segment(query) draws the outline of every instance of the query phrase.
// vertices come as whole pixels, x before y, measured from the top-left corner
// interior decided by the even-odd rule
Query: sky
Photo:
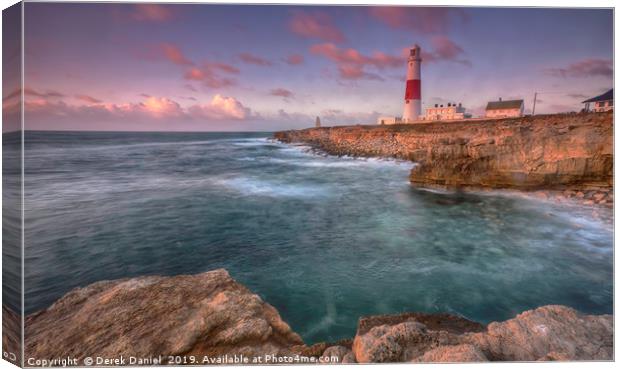
[[[613,85],[613,13],[611,9],[407,7],[297,6],[172,4],[116,4],[26,3],[24,22],[25,126],[34,130],[224,131],[267,131],[310,127],[318,115],[325,125],[376,123],[377,116],[402,116],[405,82],[407,48],[416,43],[422,47],[422,108],[450,102],[462,103],[473,116],[483,115],[486,102],[499,99],[525,99],[526,112],[530,112],[535,91],[539,93],[535,113],[578,111],[583,107],[581,101],[604,92]],[[18,85],[3,89],[3,108],[10,112],[19,105]]]

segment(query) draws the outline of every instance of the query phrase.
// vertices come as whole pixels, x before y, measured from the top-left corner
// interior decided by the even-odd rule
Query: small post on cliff
[[[532,112],[532,116],[535,115],[535,110],[537,98],[537,92],[535,92],[534,96],[533,107]]]
[[[321,122],[319,117],[317,115],[315,122],[315,126],[316,128],[320,128],[321,126]]]

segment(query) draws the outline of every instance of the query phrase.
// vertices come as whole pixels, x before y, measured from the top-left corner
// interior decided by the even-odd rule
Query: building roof
[[[523,105],[523,101],[522,99],[520,100],[503,100],[488,102],[488,103],[485,110],[491,110],[514,109],[519,109]]]
[[[613,100],[613,88],[603,94],[600,95],[589,99],[582,102],[582,103],[597,102],[602,101],[606,101]]]

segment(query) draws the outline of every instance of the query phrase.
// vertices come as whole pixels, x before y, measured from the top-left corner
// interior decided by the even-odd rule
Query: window
[[[608,106],[613,107],[613,100],[609,100],[611,101],[608,101]]]
[[[603,101],[599,102],[597,102],[597,106],[602,108],[603,107],[605,106],[605,102]]]

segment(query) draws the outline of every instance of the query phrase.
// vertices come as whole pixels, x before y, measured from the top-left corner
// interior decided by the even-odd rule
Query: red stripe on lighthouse
[[[407,80],[406,83],[406,87],[405,100],[420,100],[421,98],[421,81],[419,80]]]

